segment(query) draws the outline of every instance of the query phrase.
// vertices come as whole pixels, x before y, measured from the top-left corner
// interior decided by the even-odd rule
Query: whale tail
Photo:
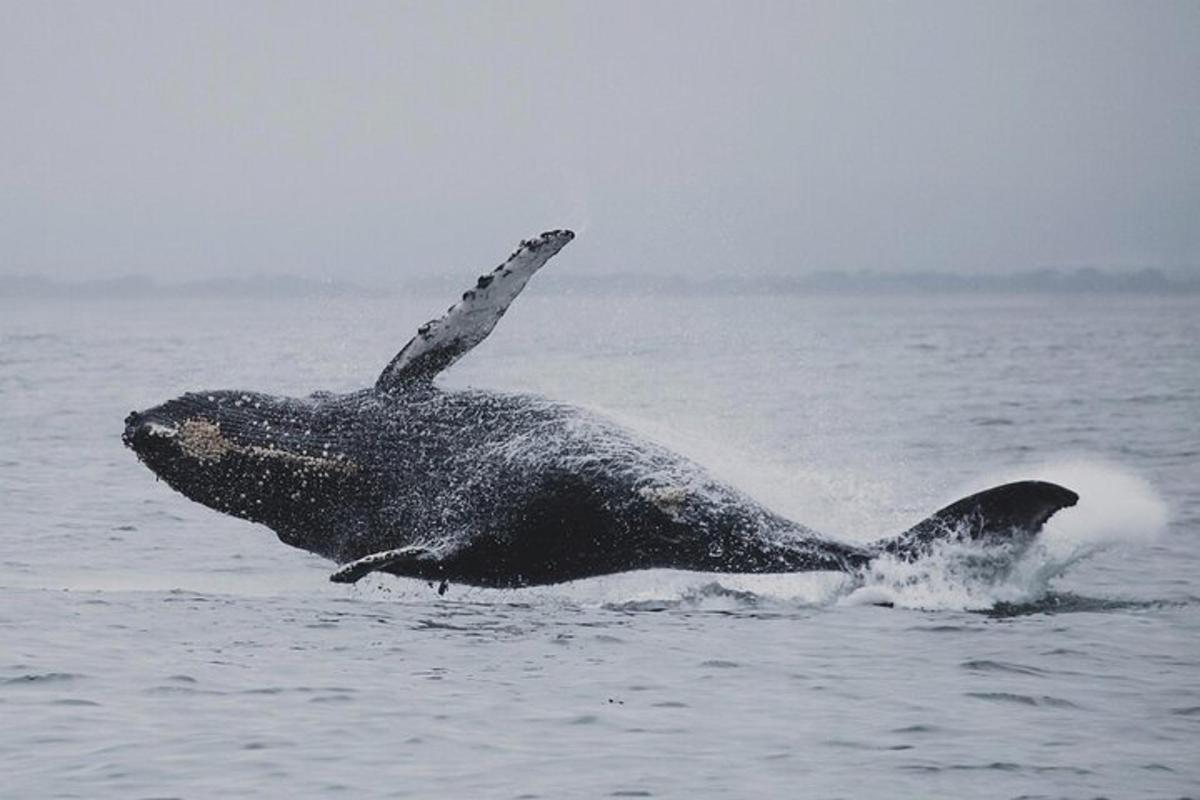
[[[1001,485],[969,496],[945,507],[907,531],[876,546],[876,555],[890,555],[904,561],[915,561],[931,553],[942,542],[967,542],[983,546],[1004,545],[1022,549],[1030,543],[1050,517],[1063,508],[1074,506],[1079,498],[1075,492],[1053,483],[1038,481],[1023,481]]]

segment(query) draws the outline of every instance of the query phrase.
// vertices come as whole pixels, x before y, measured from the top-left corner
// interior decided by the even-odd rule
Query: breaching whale
[[[317,393],[305,398],[278,397],[251,391],[196,391],[126,418],[123,440],[151,470],[183,495],[216,510],[268,526],[286,543],[342,564],[330,579],[349,583],[375,571],[439,582],[515,588],[654,567],[710,572],[765,573],[829,570],[856,573],[881,556],[913,561],[946,540],[1024,548],[1057,510],[1076,504],[1077,494],[1053,483],[1030,481],[1006,484],[960,500],[899,535],[865,546],[838,541],[776,514],[738,490],[714,479],[701,466],[587,411],[541,398],[480,391],[444,392],[434,384],[435,377],[482,341],[535,273],[572,239],[573,232],[557,229],[523,242],[504,263],[484,275],[440,318],[423,325],[369,388],[345,394]]]

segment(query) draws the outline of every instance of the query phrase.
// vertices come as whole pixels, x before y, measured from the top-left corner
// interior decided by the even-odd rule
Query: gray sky
[[[547,228],[573,226],[582,236],[564,255],[579,270],[780,274],[835,269],[1003,271],[1045,267],[1200,265],[1200,3],[484,3],[0,2],[0,272],[80,277],[144,271],[172,278],[260,271],[373,279],[482,268],[503,259],[517,239]]]

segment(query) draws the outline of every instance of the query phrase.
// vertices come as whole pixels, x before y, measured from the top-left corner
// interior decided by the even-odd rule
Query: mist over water
[[[352,588],[327,583],[331,563],[280,544],[268,530],[197,507],[158,482],[119,443],[124,415],[191,389],[239,388],[293,394],[367,386],[420,323],[445,307],[446,297],[120,302],[0,301],[0,714],[23,722],[0,731],[5,794],[24,796],[462,796],[775,796],[803,786],[811,796],[1180,796],[1195,790],[1198,722],[1200,473],[1200,306],[1194,297],[541,297],[534,282],[491,338],[443,378],[443,385],[538,393],[592,408],[693,458],[773,508],[832,536],[863,542],[894,534],[965,494],[1016,478],[1054,480],[1080,493],[1080,504],[1055,515],[1032,547],[999,564],[952,551],[913,565],[883,564],[862,580],[834,574],[725,576],[655,570],[511,592],[453,586],[444,598],[421,582],[374,576]]]
[[[978,3],[683,3],[401,3],[360,0],[352,11],[309,0],[283,4],[193,5],[7,3],[0,33],[0,211],[1,273],[105,278],[129,273],[200,280],[252,270],[374,283],[437,273],[443,265],[478,265],[515,233],[565,225],[586,236],[570,258],[593,273],[806,275],[825,270],[978,274],[1046,268],[1158,269],[1195,280],[1200,262],[1200,81],[1200,8],[1191,2]]]

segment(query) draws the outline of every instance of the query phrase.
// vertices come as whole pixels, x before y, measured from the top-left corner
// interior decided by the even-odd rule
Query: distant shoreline
[[[1033,270],[1007,274],[966,275],[930,272],[902,273],[849,272],[820,272],[794,276],[680,275],[644,275],[633,273],[548,274],[538,277],[539,293],[556,295],[569,294],[608,296],[685,296],[855,294],[913,295],[972,294],[1126,294],[1149,295],[1200,293],[1200,278],[1174,278],[1158,268],[1119,273],[1089,268],[1074,270]],[[237,298],[384,297],[399,295],[455,295],[470,283],[471,273],[402,279],[387,287],[365,285],[347,281],[264,275],[171,282],[138,275],[75,281],[28,275],[0,276],[0,299],[108,299],[214,297]]]

